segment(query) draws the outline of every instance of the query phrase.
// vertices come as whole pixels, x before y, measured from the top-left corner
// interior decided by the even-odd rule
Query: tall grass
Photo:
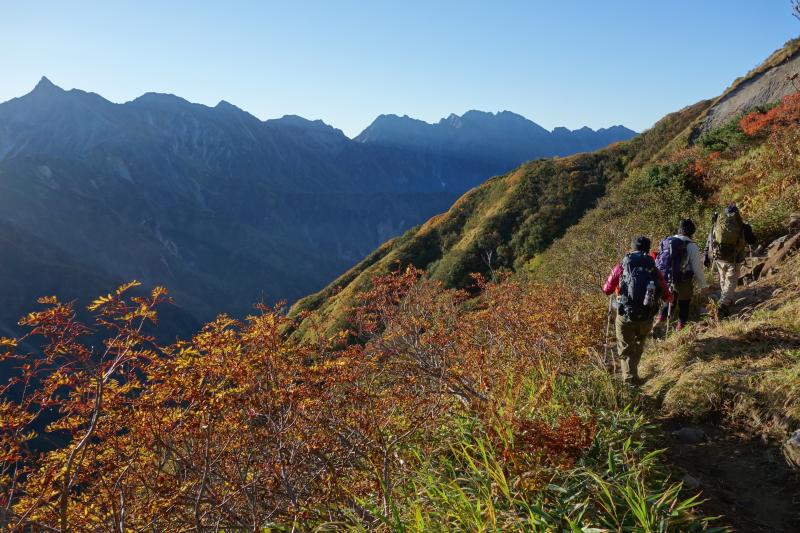
[[[685,495],[681,483],[673,482],[660,461],[660,451],[654,451],[650,428],[641,412],[631,403],[621,407],[619,402],[630,402],[630,392],[617,387],[607,375],[589,369],[579,376],[563,376],[555,379],[549,403],[537,406],[539,416],[546,417],[568,398],[587,416],[595,418],[597,431],[591,445],[579,459],[566,467],[549,463],[546,457],[529,457],[521,469],[519,453],[506,454],[520,437],[508,426],[490,427],[475,418],[464,418],[448,430],[450,440],[434,453],[415,455],[419,468],[393,495],[390,516],[381,515],[377,506],[361,501],[359,507],[367,510],[376,519],[370,524],[354,513],[352,522],[323,525],[319,530],[365,531],[375,529],[396,532],[480,531],[583,532],[619,531],[642,532],[725,531],[711,526],[712,519],[700,516],[697,509],[701,499],[695,494]],[[531,400],[522,395],[516,409],[523,411]],[[531,388],[536,388],[537,378],[532,378]]]

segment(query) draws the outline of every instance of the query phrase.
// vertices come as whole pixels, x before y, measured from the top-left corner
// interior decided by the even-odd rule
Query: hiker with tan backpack
[[[735,203],[731,203],[725,209],[721,216],[716,216],[712,230],[713,237],[712,246],[712,256],[719,274],[721,291],[718,303],[720,316],[728,316],[730,312],[730,306],[733,302],[740,275],[740,269],[745,257],[745,249],[748,244],[754,244],[755,240],[751,226],[743,221],[738,208]]]

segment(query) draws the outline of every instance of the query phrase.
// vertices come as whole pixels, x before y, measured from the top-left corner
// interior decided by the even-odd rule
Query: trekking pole
[[[664,338],[665,340],[669,334],[669,329],[670,325],[671,315],[672,302],[670,301],[668,304],[667,313],[666,323],[665,327]]]
[[[676,298],[676,293],[674,290],[673,286],[670,286],[669,289],[671,297],[670,301],[668,303],[668,308],[666,325],[665,338],[668,336],[670,328],[671,316],[672,307],[674,302]]]

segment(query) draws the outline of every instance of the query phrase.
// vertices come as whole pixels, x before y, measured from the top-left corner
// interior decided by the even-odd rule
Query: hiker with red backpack
[[[616,291],[616,297],[613,302],[617,312],[615,323],[618,353],[621,364],[622,378],[624,382],[634,385],[639,385],[638,366],[646,340],[653,326],[653,318],[659,310],[659,300],[670,302],[672,297],[663,275],[658,269],[654,260],[649,254],[651,243],[650,239],[644,236],[634,237],[631,250],[612,270],[602,289],[605,294],[610,295]]]
[[[676,330],[682,329],[688,321],[691,300],[694,290],[695,279],[703,294],[708,292],[708,284],[705,278],[701,254],[699,249],[692,239],[697,228],[691,219],[682,219],[679,224],[677,233],[662,240],[659,249],[656,260],[656,265],[665,278],[677,307],[678,315]],[[662,309],[658,316],[657,323],[669,321],[673,305],[667,304]]]

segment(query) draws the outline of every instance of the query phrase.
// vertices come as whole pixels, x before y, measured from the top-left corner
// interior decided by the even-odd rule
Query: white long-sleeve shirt
[[[707,287],[708,284],[705,278],[703,261],[698,247],[689,237],[682,235],[673,236],[686,242],[687,253],[682,262],[681,269],[684,272],[691,270],[698,284],[700,289]]]

